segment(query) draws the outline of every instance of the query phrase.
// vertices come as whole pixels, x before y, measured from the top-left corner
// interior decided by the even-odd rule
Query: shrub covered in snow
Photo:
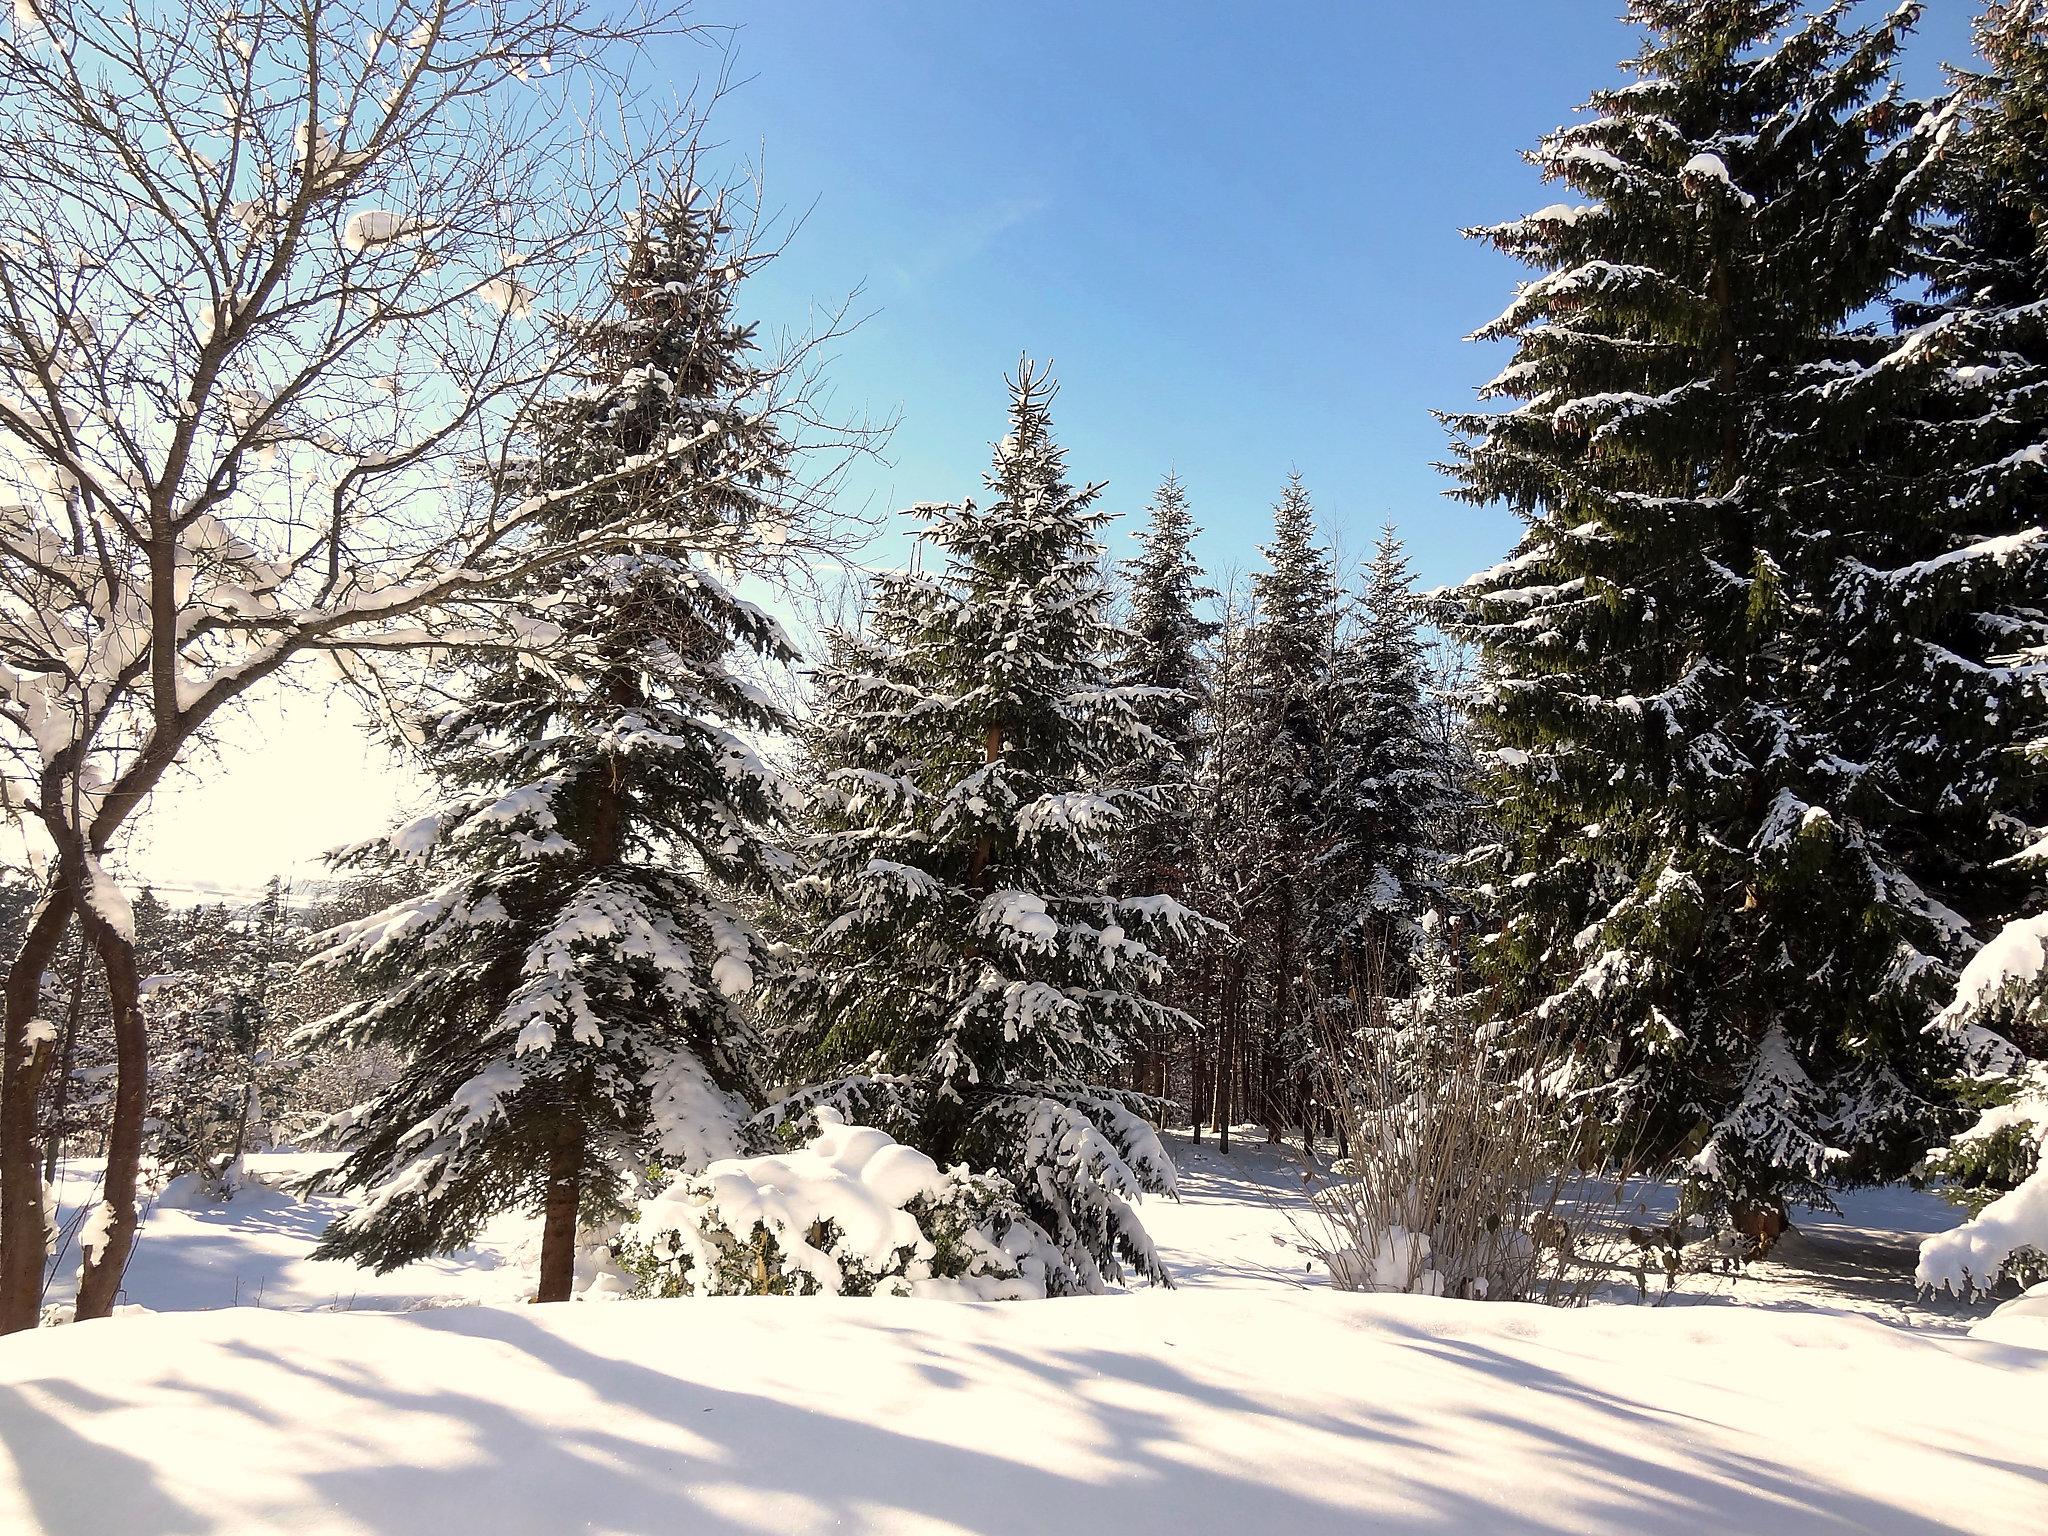
[[[1915,1276],[1921,1286],[1965,1295],[1991,1289],[2008,1276],[2027,1281],[2048,1277],[2048,1061],[2031,1060],[2012,1042],[2038,1033],[2048,1008],[2048,914],[2015,919],[1979,951],[1959,977],[1956,998],[1935,1021],[1935,1030],[1954,1036],[1973,1073],[1965,1085],[1965,1098],[1979,1113],[1973,1124],[1925,1158],[1921,1172],[1944,1180],[1943,1193],[1972,1212],[1969,1222],[1924,1241]]]
[[[1949,1181],[1944,1193],[1972,1210],[1972,1218],[1959,1227],[1928,1238],[1923,1244],[1915,1278],[1921,1286],[1964,1294],[1989,1290],[2008,1275],[2026,1282],[2048,1278],[2048,1062],[2032,1062],[2010,1075],[1985,1081],[1984,1090],[1990,1101],[1973,1125],[1927,1158],[1924,1169]]]
[[[1043,1297],[1060,1254],[1022,1213],[1000,1181],[958,1169],[943,1171],[929,1157],[873,1128],[847,1124],[835,1109],[819,1107],[816,1134],[800,1148],[785,1154],[718,1160],[696,1176],[676,1179],[647,1202],[616,1247],[619,1259],[647,1295],[910,1295],[985,1300]]]

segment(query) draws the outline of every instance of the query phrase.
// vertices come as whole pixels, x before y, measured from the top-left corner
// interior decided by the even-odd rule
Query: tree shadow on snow
[[[385,1535],[485,1531],[502,1536],[586,1530],[715,1536],[842,1529],[893,1532],[935,1524],[988,1536],[1071,1530],[1199,1536],[1205,1532],[1566,1533],[1593,1528],[1635,1532],[1912,1533],[1952,1530],[1782,1462],[1713,1442],[1733,1427],[1687,1420],[1484,1345],[1374,1320],[1455,1369],[1486,1378],[1462,1399],[1477,1406],[1454,1420],[1401,1403],[1398,1388],[1355,1378],[1356,1356],[1331,1360],[1329,1392],[1344,1408],[1310,1408],[1279,1386],[1262,1391],[1250,1360],[1241,1386],[1193,1375],[1150,1353],[971,1340],[907,1340],[926,1390],[959,1401],[940,1421],[968,1423],[993,1411],[985,1380],[1015,1373],[1049,1389],[1002,1409],[1072,1414],[1092,1455],[1088,1464],[1056,1469],[771,1397],[688,1380],[590,1350],[518,1309],[478,1308],[411,1318],[350,1320],[359,1327],[423,1327],[480,1341],[476,1379],[400,1386],[365,1365],[280,1350],[255,1337],[223,1340],[220,1349],[264,1370],[265,1402],[210,1382],[177,1382],[175,1391],[306,1438],[315,1428],[334,1453],[296,1473],[298,1489],[275,1529],[317,1531],[322,1518]],[[65,1421],[120,1405],[56,1381],[0,1410],[19,1474],[47,1531],[171,1535],[213,1529],[137,1458],[79,1437]],[[1570,1467],[1571,1506],[1545,1510],[1488,1465],[1531,1456]],[[1298,1439],[1303,1465],[1237,1456],[1227,1434],[1240,1423]],[[456,1448],[441,1464],[347,1463],[386,1446],[394,1420],[423,1445]],[[1312,1486],[1302,1466],[1343,1465],[1345,1446],[1370,1441],[1395,1450],[1340,1486]],[[292,1409],[293,1390],[316,1380],[347,1396],[355,1412],[311,1427]],[[570,1427],[517,1393],[586,1389],[593,1415]],[[851,1330],[820,1328],[812,1366],[835,1383],[866,1356],[835,1360]],[[650,1418],[672,1427],[683,1448],[651,1446],[633,1432]],[[1188,1402],[1212,1408],[1207,1447],[1188,1443]],[[718,1302],[638,1303],[700,1309],[705,1330],[719,1327]],[[1591,1445],[1569,1423],[1589,1412],[1604,1433]],[[687,1347],[688,1331],[648,1330],[663,1348]]]

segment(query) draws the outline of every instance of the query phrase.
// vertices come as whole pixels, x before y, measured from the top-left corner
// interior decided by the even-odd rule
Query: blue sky
[[[973,493],[1002,420],[1002,377],[1023,350],[1055,361],[1063,386],[1057,421],[1076,475],[1108,481],[1118,549],[1169,464],[1187,481],[1213,571],[1251,568],[1283,476],[1298,465],[1346,548],[1362,553],[1382,520],[1398,522],[1425,583],[1447,582],[1498,559],[1514,535],[1510,518],[1446,501],[1430,463],[1445,450],[1430,408],[1462,406],[1499,361],[1459,338],[1503,308],[1518,269],[1456,231],[1557,201],[1518,156],[1635,49],[1616,0],[1240,0],[1057,0],[697,0],[700,20],[733,24],[740,86],[722,103],[715,127],[729,154],[764,163],[771,203],[809,218],[785,257],[753,280],[749,307],[772,328],[862,286],[868,322],[842,344],[832,376],[845,414],[901,417],[886,466],[862,466],[846,488],[849,504],[886,508]],[[418,786],[363,734],[347,700],[271,688],[230,726],[220,760],[164,789],[139,832],[132,868],[181,895],[201,880],[253,891],[272,872],[313,873],[320,851],[384,827]],[[1965,55],[1972,0],[1935,0],[1907,68],[1913,89],[1932,88],[1940,59]],[[677,44],[667,64],[683,84],[718,66],[705,46]],[[904,553],[901,522],[872,556],[891,564]]]
[[[1519,269],[1457,231],[1556,201],[1519,156],[1636,49],[1618,0],[1028,1],[1003,5],[912,0],[699,0],[697,20],[731,25],[739,87],[719,106],[713,136],[765,169],[769,204],[809,217],[785,257],[755,280],[749,306],[766,322],[802,321],[807,305],[862,288],[867,322],[837,349],[836,402],[847,414],[901,415],[886,465],[861,467],[848,485],[849,502],[887,508],[972,493],[1000,425],[1003,375],[1023,352],[1053,360],[1063,389],[1055,418],[1076,476],[1108,481],[1110,508],[1135,515],[1169,465],[1186,480],[1212,568],[1250,567],[1283,476],[1299,467],[1329,527],[1357,552],[1386,519],[1398,523],[1425,583],[1447,582],[1497,559],[1514,535],[1508,516],[1447,501],[1432,467],[1446,443],[1429,410],[1463,406],[1500,360],[1460,338],[1503,308]],[[1909,89],[1932,89],[1942,60],[1967,56],[1972,0],[1932,0],[1906,64]],[[678,45],[673,68],[685,79],[714,66],[704,47]],[[877,559],[900,559],[901,535],[877,545]]]

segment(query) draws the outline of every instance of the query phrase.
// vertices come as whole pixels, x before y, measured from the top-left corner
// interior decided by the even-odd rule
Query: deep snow
[[[379,1279],[304,1257],[326,1208],[260,1189],[219,1210],[156,1210],[130,1275],[131,1301],[222,1310],[57,1328],[0,1341],[0,1531],[156,1536],[351,1533],[799,1533],[1310,1532],[1971,1533],[2038,1536],[2048,1499],[2048,1313],[2029,1301],[1975,1339],[1954,1331],[1986,1310],[1912,1310],[1909,1268],[1917,1230],[1954,1219],[1946,1207],[1906,1192],[1876,1192],[1801,1236],[1813,1267],[1764,1266],[1664,1307],[1545,1308],[1337,1294],[1306,1269],[1288,1213],[1302,1201],[1298,1168],[1266,1146],[1241,1142],[1230,1157],[1180,1144],[1186,1201],[1144,1208],[1181,1289],[1069,1301],[990,1304],[832,1298],[502,1305],[531,1280],[522,1224],[507,1222],[477,1254]]]

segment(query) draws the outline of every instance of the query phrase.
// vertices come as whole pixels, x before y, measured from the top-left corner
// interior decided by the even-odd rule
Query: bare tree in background
[[[74,915],[104,966],[118,1045],[117,1101],[102,1202],[85,1223],[77,1316],[109,1313],[134,1239],[146,1060],[128,903],[102,863],[148,796],[228,704],[301,658],[323,653],[347,671],[440,646],[550,647],[550,630],[516,599],[538,572],[611,548],[685,547],[739,572],[770,570],[806,546],[826,485],[783,485],[788,524],[679,528],[617,496],[615,518],[567,540],[539,527],[547,507],[610,481],[517,500],[503,471],[530,406],[559,385],[569,347],[555,315],[594,310],[643,166],[688,163],[699,114],[639,95],[634,72],[651,40],[685,31],[674,11],[618,11],[581,0],[486,5],[275,0],[134,9],[105,0],[14,0],[12,26],[0,39],[0,782],[9,812],[40,828],[54,849],[48,883],[7,970],[0,1114],[0,1332],[36,1323],[45,1237],[33,1109],[55,1031],[35,1017],[39,981]],[[814,343],[791,343],[757,407],[830,439],[812,410]],[[648,455],[695,475],[716,425]]]

